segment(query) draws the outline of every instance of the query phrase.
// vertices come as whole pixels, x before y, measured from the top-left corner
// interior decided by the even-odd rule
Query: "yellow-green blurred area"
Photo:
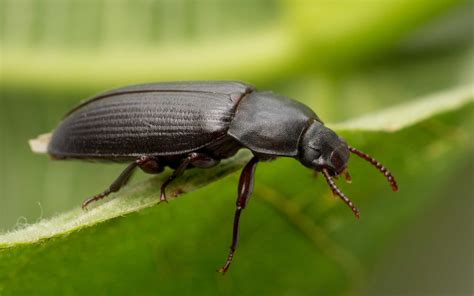
[[[245,0],[89,1],[55,0],[0,0],[0,233],[21,228],[79,206],[83,199],[106,189],[124,166],[73,162],[56,162],[30,152],[27,140],[54,129],[65,113],[80,101],[103,90],[135,83],[181,80],[241,80],[301,101],[310,106],[325,122],[335,123],[419,99],[474,85],[474,3],[470,1],[440,0],[344,0],[296,1]],[[341,185],[362,210],[361,222],[355,220],[342,202],[332,200],[322,178],[312,179],[312,173],[293,160],[283,159],[258,166],[255,193],[242,218],[241,243],[230,272],[224,278],[214,273],[225,258],[230,238],[238,175],[234,175],[165,205],[105,223],[43,245],[27,246],[0,258],[0,295],[52,294],[240,295],[472,295],[474,271],[473,238],[473,174],[472,103],[463,109],[437,116],[395,134],[362,131],[343,135],[391,168],[400,181],[401,192],[392,195],[382,177],[360,160],[351,159],[352,185]],[[140,173],[137,179],[149,178]]]

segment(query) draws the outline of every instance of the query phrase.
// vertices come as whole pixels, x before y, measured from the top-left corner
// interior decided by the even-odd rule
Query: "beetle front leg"
[[[187,167],[190,165],[201,168],[208,168],[213,166],[219,163],[219,160],[214,159],[206,154],[196,152],[188,153],[188,156],[182,160],[177,168],[173,172],[171,176],[162,184],[161,189],[160,198],[160,202],[167,202],[166,193],[165,191],[167,186],[175,179],[183,174]]]
[[[130,178],[135,170],[137,166],[144,167],[148,163],[152,162],[156,162],[155,158],[148,156],[142,156],[133,162],[125,168],[116,180],[112,183],[108,189],[101,193],[85,200],[82,204],[82,209],[86,209],[89,204],[104,198],[111,193],[116,192],[127,183]]]
[[[219,272],[224,274],[229,268],[231,264],[237,247],[239,234],[240,216],[242,211],[246,206],[250,198],[253,191],[254,185],[254,179],[256,167],[258,163],[259,159],[257,157],[253,157],[246,165],[242,171],[239,182],[238,191],[238,196],[236,204],[237,207],[235,213],[234,217],[233,232],[232,242],[227,260],[223,267],[218,270]]]

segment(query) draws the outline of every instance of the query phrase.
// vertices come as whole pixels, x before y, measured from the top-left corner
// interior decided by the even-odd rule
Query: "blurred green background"
[[[123,166],[53,161],[30,152],[27,140],[54,128],[64,114],[81,100],[103,90],[134,83],[177,80],[241,80],[297,99],[311,106],[324,121],[334,123],[473,83],[473,52],[474,2],[448,0],[342,1],[201,0],[145,1],[0,0],[1,87],[0,112],[0,232],[16,229],[78,206],[84,198],[105,189]],[[73,281],[45,285],[36,292],[60,291],[76,295],[86,281],[72,278],[90,275],[90,292],[119,294],[134,291],[144,294],[162,293],[206,295],[212,293],[244,295],[278,293],[289,295],[322,293],[326,295],[364,294],[379,295],[469,295],[473,293],[473,252],[472,189],[468,186],[473,180],[472,108],[453,116],[437,119],[417,130],[409,130],[391,140],[390,136],[358,135],[348,137],[387,164],[399,168],[402,192],[396,195],[389,194],[385,184],[375,185],[365,178],[385,182],[363,164],[355,164],[352,174],[358,176],[348,191],[363,211],[362,221],[356,222],[341,202],[331,206],[323,180],[317,179],[319,193],[302,185],[310,184],[310,173],[290,159],[259,166],[255,196],[243,218],[242,241],[235,265],[226,278],[217,277],[212,268],[222,264],[213,257],[225,259],[230,235],[237,175],[232,176],[188,197],[171,202],[168,209],[152,210],[101,226],[114,228],[117,224],[148,227],[149,231],[129,229],[129,234],[157,235],[144,246],[154,246],[151,266],[131,265],[141,251],[133,235],[121,237],[120,242],[129,247],[120,252],[104,237],[95,248],[109,268],[107,275],[100,275],[101,283],[93,280],[94,273],[83,266],[73,272],[61,271],[57,278]],[[312,247],[311,243],[298,241],[303,246],[293,255],[292,240],[298,240],[296,232],[284,213],[275,214],[268,197],[274,185],[285,198],[298,197],[315,227],[337,241],[342,237],[349,241],[353,235],[377,240],[358,242],[346,248],[350,256],[331,254],[331,245]],[[35,273],[0,285],[6,294],[14,294],[10,287],[21,287],[27,291],[47,268],[34,269],[39,264],[59,264],[47,256],[30,266]],[[437,138],[449,144],[449,158],[441,157],[417,167],[415,162],[426,152],[416,147],[435,142]],[[199,234],[209,232],[202,257],[194,258],[198,252],[188,250],[201,245],[189,241]],[[129,268],[141,274],[146,283],[122,281]],[[288,258],[273,257],[272,249],[287,247]],[[136,221],[157,215],[156,225],[145,226]],[[297,270],[301,264],[315,266],[309,281],[308,269]],[[91,231],[72,235],[70,239],[95,234]],[[166,284],[150,284],[155,278],[166,279]],[[460,131],[468,134],[461,140],[452,140]],[[159,266],[161,257],[170,269],[161,270]],[[187,226],[193,229],[187,238],[182,235]],[[76,252],[86,253],[86,245],[76,247]],[[160,233],[158,223],[170,225]],[[226,195],[207,199],[213,192]],[[159,239],[164,236],[168,242],[164,248]],[[384,214],[391,218],[387,225],[383,223]],[[273,284],[278,290],[265,289]]]

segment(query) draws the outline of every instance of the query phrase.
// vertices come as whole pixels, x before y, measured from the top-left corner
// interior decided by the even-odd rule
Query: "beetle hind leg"
[[[159,166],[158,165],[155,158],[148,156],[142,156],[127,166],[117,178],[110,186],[108,189],[101,193],[85,200],[82,204],[82,209],[86,209],[89,204],[96,201],[100,200],[104,198],[110,194],[118,191],[129,181],[136,168],[139,167],[143,169],[144,171],[149,172],[146,169],[150,170],[155,167],[155,174],[157,171]],[[163,170],[161,167],[161,171]]]

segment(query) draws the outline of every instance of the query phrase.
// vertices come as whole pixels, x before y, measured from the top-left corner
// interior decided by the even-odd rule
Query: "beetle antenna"
[[[379,170],[386,178],[390,184],[391,187],[394,192],[398,191],[398,186],[396,181],[394,177],[389,170],[378,161],[371,156],[361,151],[360,151],[353,147],[349,146],[349,150],[353,153],[369,162]]]
[[[326,168],[322,168],[322,172],[327,181],[327,182],[333,193],[340,197],[351,209],[354,214],[355,214],[356,218],[360,218],[360,213],[358,209],[352,201],[337,187],[334,181],[329,172]]]

